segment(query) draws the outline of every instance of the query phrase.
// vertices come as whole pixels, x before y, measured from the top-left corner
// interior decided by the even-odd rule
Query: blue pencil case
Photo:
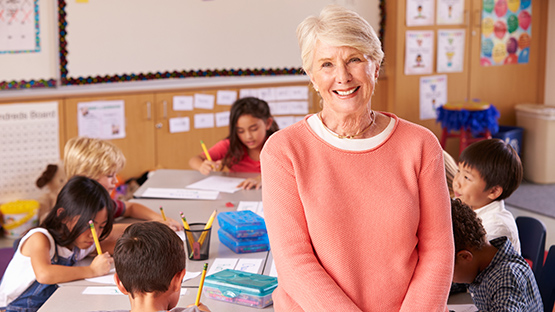
[[[206,296],[212,299],[228,302],[236,304],[258,308],[263,308],[273,304],[272,294],[276,287],[278,282],[276,277],[274,277],[246,272],[235,270],[227,269],[205,277],[204,288],[203,288]]]
[[[269,251],[269,242],[267,234],[265,234],[262,236],[246,238],[236,238],[226,231],[221,228],[218,231],[218,235],[220,242],[229,248],[236,253],[249,253],[265,251]]]
[[[217,217],[220,228],[224,229],[229,234],[236,238],[251,238],[266,235],[267,231],[264,219],[255,213],[249,210],[239,211],[223,212],[218,214]]]

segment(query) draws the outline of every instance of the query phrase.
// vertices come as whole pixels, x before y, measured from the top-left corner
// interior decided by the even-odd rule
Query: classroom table
[[[134,192],[134,198],[143,198],[143,193],[149,188],[184,188],[188,185],[208,177],[202,174],[198,171],[194,170],[162,169],[158,169]],[[234,193],[230,193],[220,192],[217,200],[226,202],[231,201],[261,201],[261,190],[241,190]],[[243,178],[252,178],[257,176],[260,174],[254,173],[240,173],[218,172],[213,172],[211,175],[225,176]]]
[[[168,188],[181,188],[207,177],[197,171],[189,170],[158,170],[135,192],[133,202],[138,202],[159,213],[161,205],[167,217],[180,222],[180,212],[183,212],[187,219],[188,223],[206,223],[214,210],[221,212],[236,210],[240,201],[261,201],[261,190],[241,190],[234,193],[221,193],[216,200],[157,199],[141,198],[141,194],[149,187]],[[118,309],[130,309],[129,302],[126,296],[118,295],[87,295],[81,294],[85,288],[91,286],[115,286],[80,280],[60,284],[60,286],[39,311],[91,311],[103,309],[113,310]],[[271,262],[267,262],[269,251],[264,252],[237,254],[219,242],[217,232],[219,225],[216,219],[212,225],[209,259],[197,261],[187,259],[186,270],[190,272],[201,272],[205,261],[209,264],[209,269],[216,258],[239,258],[262,259],[262,264],[258,271],[259,274],[269,274]],[[212,311],[247,311],[256,310],[254,308],[223,302],[206,298],[203,293],[201,301],[210,307]],[[179,307],[194,303],[201,275],[185,282],[181,286],[187,290],[185,295],[180,298]],[[214,175],[246,178],[256,176],[252,174],[222,173],[218,172]],[[92,259],[87,257],[80,265],[88,265]],[[118,222],[135,222],[131,219],[123,219]],[[264,311],[273,311],[273,306],[269,306]],[[86,306],[82,302],[87,302]]]

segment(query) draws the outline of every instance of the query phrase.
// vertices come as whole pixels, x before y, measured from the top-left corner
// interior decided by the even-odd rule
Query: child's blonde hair
[[[110,142],[99,139],[84,137],[76,137],[69,140],[66,144],[64,150],[64,165],[67,177],[72,177],[76,175],[84,176],[93,179],[97,179],[101,176],[114,174],[122,170],[125,165],[126,159],[121,150],[116,146]]]

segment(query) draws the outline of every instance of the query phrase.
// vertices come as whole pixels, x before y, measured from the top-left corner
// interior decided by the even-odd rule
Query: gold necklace
[[[340,135],[334,132],[330,129],[327,126],[324,122],[321,116],[321,112],[320,111],[317,115],[325,129],[331,134],[336,137],[340,139],[352,139],[366,132],[373,124],[375,120],[375,115],[373,109],[371,112],[372,118],[372,120],[369,125],[357,133],[353,135]]]

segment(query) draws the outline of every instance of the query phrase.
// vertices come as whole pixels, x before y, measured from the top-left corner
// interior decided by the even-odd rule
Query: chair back
[[[538,285],[541,295],[544,306],[544,311],[548,312],[552,312],[555,300],[555,245],[552,245],[549,250],[546,260],[541,271],[540,277],[538,281]]]
[[[532,262],[532,270],[535,276],[536,280],[538,280],[539,274],[542,268],[545,251],[546,232],[546,228],[543,222],[533,217],[520,216],[515,219],[519,234],[519,237],[521,245],[521,255]]]

